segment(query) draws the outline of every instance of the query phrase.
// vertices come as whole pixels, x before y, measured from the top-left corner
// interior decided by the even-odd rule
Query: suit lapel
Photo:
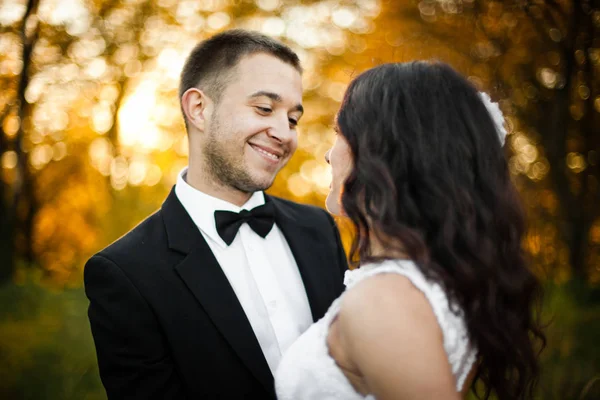
[[[292,252],[300,272],[308,298],[314,323],[325,314],[330,304],[327,300],[327,294],[331,292],[331,288],[328,288],[325,282],[322,278],[322,274],[325,269],[322,265],[322,256],[325,252],[320,250],[323,246],[320,232],[310,225],[306,225],[301,215],[294,210],[279,199],[269,196],[269,201],[273,201],[276,209],[276,221],[277,225],[284,235]]]
[[[170,248],[188,255],[175,268],[177,272],[186,285],[200,303],[214,324],[232,348],[256,378],[269,392],[274,394],[273,379],[271,372],[250,324],[229,282],[205,240],[181,204],[172,190],[162,207]]]

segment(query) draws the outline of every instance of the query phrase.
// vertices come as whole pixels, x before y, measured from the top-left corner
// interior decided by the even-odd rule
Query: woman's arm
[[[422,292],[413,286],[409,279],[399,274],[380,274],[360,282],[344,296],[338,318],[339,336],[339,343],[352,366],[362,375],[370,392],[379,400],[396,400],[437,399],[456,400],[460,399],[443,344],[442,332],[428,300]]]

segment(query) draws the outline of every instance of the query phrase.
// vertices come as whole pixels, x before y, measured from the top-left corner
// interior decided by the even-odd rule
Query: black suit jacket
[[[85,290],[90,302],[89,317],[96,348],[101,378],[110,399],[275,399],[272,375],[249,322],[231,286],[200,232],[172,190],[162,208],[120,239],[94,256],[86,263],[84,273]],[[270,196],[276,210],[276,223],[285,236],[295,258],[304,284],[314,320],[320,319],[333,301],[343,291],[343,274],[348,267],[338,231],[332,218],[323,210]]]

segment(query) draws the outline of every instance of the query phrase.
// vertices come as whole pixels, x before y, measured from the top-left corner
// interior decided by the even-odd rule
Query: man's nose
[[[330,163],[330,157],[331,149],[329,149],[325,154],[325,160],[329,165]]]
[[[290,123],[287,116],[284,118],[278,118],[267,131],[267,134],[271,137],[281,142],[288,142],[293,138],[294,134],[293,130],[290,127]]]

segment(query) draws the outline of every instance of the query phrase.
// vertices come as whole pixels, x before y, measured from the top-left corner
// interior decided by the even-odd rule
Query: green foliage
[[[9,284],[0,288],[0,377],[0,398],[31,400],[45,399],[78,400],[97,400],[106,398],[99,376],[94,347],[87,318],[87,302],[83,289],[69,289],[62,291],[57,291],[44,287],[30,279],[27,283],[21,285]]]
[[[600,399],[600,347],[597,342],[600,337],[600,289],[591,289],[581,281],[573,280],[567,285],[549,287],[545,306],[546,316],[551,324],[547,331],[548,346],[543,355],[543,375],[540,388],[541,399],[579,399],[583,400]]]
[[[106,398],[99,378],[94,347],[86,314],[87,302],[83,289],[70,289],[59,291],[48,289],[31,278],[22,285],[8,284],[0,289],[0,399],[44,399],[51,400],[86,399],[93,400]],[[600,292],[578,281],[571,281],[565,285],[548,287],[544,310],[545,319],[551,323],[547,329],[548,343],[542,358],[542,375],[536,398],[546,400],[589,400],[600,399],[600,348],[597,344],[600,336]]]
[[[542,353],[541,362],[541,378],[537,387],[536,399],[545,400],[600,400],[600,348],[597,344],[600,336],[600,290],[592,288],[580,281],[572,280],[563,285],[546,285],[543,309],[543,319],[547,327],[545,331],[547,338],[547,346]],[[467,400],[477,400],[471,392]],[[492,400],[496,399],[493,395]]]

